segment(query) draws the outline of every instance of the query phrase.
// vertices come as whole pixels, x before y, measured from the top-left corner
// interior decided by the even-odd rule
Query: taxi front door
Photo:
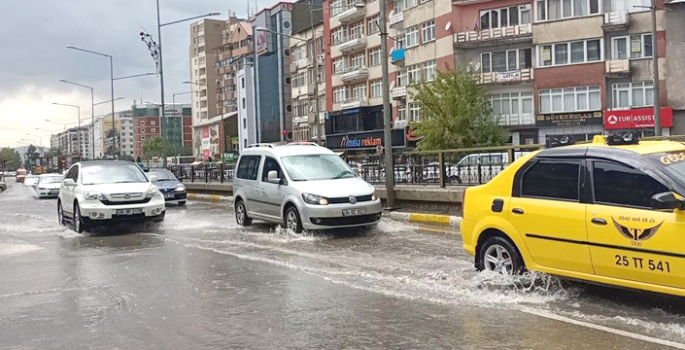
[[[593,180],[594,202],[587,207],[587,221],[589,244],[595,273],[602,276],[685,289],[685,213],[681,211],[659,211],[651,209],[651,199],[654,194],[667,192],[668,188],[643,172],[620,163],[605,161],[594,161],[589,164]]]

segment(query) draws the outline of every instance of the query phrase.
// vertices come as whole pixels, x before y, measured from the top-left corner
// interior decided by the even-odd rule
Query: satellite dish
[[[479,71],[481,67],[481,63],[479,62],[477,62],[474,67],[474,71],[477,72]]]
[[[448,21],[445,27],[445,31],[449,31],[451,28],[451,22]]]
[[[392,81],[389,86],[389,89],[392,90],[395,86],[395,81]]]

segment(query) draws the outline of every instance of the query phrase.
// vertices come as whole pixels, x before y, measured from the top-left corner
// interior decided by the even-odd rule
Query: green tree
[[[21,166],[22,162],[20,153],[13,149],[14,148],[6,147],[1,149],[2,159],[8,169],[15,169]]]
[[[412,124],[415,135],[422,137],[417,146],[418,150],[434,150],[494,146],[504,145],[508,138],[508,132],[494,122],[485,87],[477,83],[476,75],[461,69],[453,70],[447,68],[439,73],[434,81],[417,84],[412,90],[412,96],[421,108],[421,122]]]
[[[36,165],[36,160],[38,159],[39,155],[35,146],[31,144],[27,148],[24,156],[25,162],[25,166],[28,170],[32,165]]]
[[[155,138],[148,139],[143,146],[143,156],[147,159],[154,157],[160,157],[164,156],[165,146],[164,140],[160,137],[153,137]]]

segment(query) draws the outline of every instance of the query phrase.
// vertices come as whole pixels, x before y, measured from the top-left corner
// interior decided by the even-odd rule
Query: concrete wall
[[[541,44],[563,42],[577,40],[581,40],[593,38],[600,38],[604,36],[604,32],[602,28],[603,22],[603,14],[597,16],[593,16],[552,21],[548,22],[538,22],[533,24],[533,44],[537,45]]]
[[[666,53],[670,59],[665,62],[667,74],[665,79],[667,88],[672,93],[668,95],[668,106],[678,110],[685,109],[685,61],[683,58],[685,55],[685,4],[668,5],[669,11],[665,11],[667,16],[666,25]],[[674,115],[674,130],[675,134],[685,134],[685,120],[679,119],[685,117],[681,112]]]

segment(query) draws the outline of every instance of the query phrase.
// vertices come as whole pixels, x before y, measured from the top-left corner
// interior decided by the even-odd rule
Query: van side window
[[[651,208],[651,198],[656,194],[670,191],[667,187],[646,174],[640,171],[622,164],[604,161],[593,161],[593,168],[594,198],[595,203],[603,203],[623,206],[647,208]]]
[[[237,172],[236,177],[240,179],[253,180],[257,180],[260,161],[261,161],[261,156],[242,156],[239,163]]]
[[[576,160],[564,160],[557,159],[553,160],[541,160],[536,163],[523,174],[521,193],[523,197],[531,197],[579,201],[579,184],[580,162]]]

